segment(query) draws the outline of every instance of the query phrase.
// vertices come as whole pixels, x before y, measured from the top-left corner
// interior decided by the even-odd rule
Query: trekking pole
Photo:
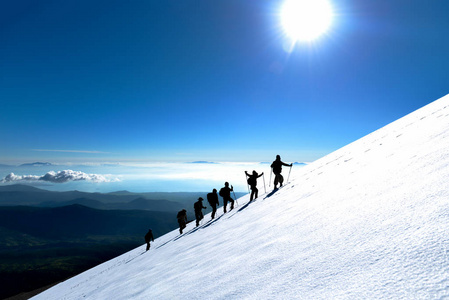
[[[235,197],[235,193],[236,192],[232,191],[235,199],[235,201],[238,207],[238,202],[236,196]]]
[[[264,176],[263,174],[262,178],[263,176],[264,188],[266,194],[266,188]]]
[[[245,179],[247,182],[248,193],[250,193],[248,181],[247,180],[248,176],[245,171]]]
[[[293,163],[291,167],[290,165],[290,170],[288,175],[287,182],[288,184],[290,175],[292,169]]]
[[[270,176],[269,187],[270,189],[271,183],[272,169],[271,167]]]

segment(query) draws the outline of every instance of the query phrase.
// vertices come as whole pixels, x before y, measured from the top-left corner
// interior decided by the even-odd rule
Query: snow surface
[[[248,196],[240,198],[238,207],[223,215],[220,207],[219,219],[209,223],[210,215],[206,216],[202,225],[196,229],[191,222],[182,235],[176,230],[156,239],[146,254],[144,245],[68,280],[38,295],[34,299],[390,299],[449,299],[449,99],[448,95],[303,168],[290,183],[274,193],[262,195],[254,202],[246,206]]]

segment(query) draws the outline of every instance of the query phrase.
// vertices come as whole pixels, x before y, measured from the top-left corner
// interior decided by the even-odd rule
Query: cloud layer
[[[83,172],[70,170],[64,170],[59,172],[51,171],[42,176],[34,175],[16,175],[13,173],[8,174],[5,178],[0,181],[0,182],[4,183],[26,181],[42,181],[54,183],[63,183],[71,181],[81,181],[104,182],[109,182],[118,181],[118,179],[110,179],[103,175],[95,174],[88,174]]]

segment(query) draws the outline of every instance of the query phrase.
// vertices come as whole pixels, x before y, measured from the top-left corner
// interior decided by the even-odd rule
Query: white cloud
[[[42,181],[56,183],[63,183],[71,181],[81,181],[104,182],[111,182],[118,181],[118,178],[111,179],[104,175],[96,174],[88,174],[80,171],[66,170],[56,172],[51,171],[42,176],[34,175],[16,175],[13,173],[8,174],[5,178],[0,181],[0,182],[4,183],[26,181]]]

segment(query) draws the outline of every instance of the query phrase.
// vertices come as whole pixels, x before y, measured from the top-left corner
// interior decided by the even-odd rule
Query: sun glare
[[[294,41],[311,41],[319,37],[328,30],[332,22],[333,16],[332,5],[326,0],[286,0],[281,9],[281,23],[286,34]]]

